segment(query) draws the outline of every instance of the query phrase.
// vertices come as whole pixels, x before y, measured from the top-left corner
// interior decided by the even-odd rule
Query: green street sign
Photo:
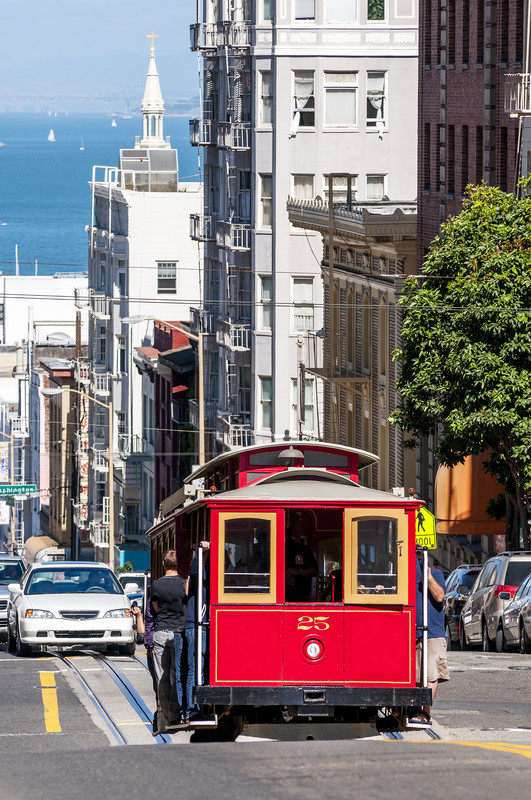
[[[416,543],[417,547],[424,547],[430,549],[436,549],[437,545],[436,540],[436,533],[435,516],[425,508],[422,508],[417,510],[416,519]]]
[[[19,484],[11,485],[7,484],[5,485],[0,485],[0,496],[15,496],[24,495],[36,492],[36,484]]]

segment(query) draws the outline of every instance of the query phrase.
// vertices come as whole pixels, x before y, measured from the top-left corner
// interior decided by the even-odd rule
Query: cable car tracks
[[[140,695],[128,679],[115,663],[104,655],[93,653],[83,653],[91,658],[109,675],[135,713],[150,732],[152,728],[152,714]],[[127,745],[131,743],[120,726],[106,706],[105,702],[101,699],[75,664],[72,659],[56,651],[48,650],[50,655],[60,660],[75,676],[80,685],[113,735],[118,745]],[[153,738],[156,744],[171,744],[171,738],[164,734],[160,734]],[[149,672],[146,665],[138,657],[130,660],[135,661]]]

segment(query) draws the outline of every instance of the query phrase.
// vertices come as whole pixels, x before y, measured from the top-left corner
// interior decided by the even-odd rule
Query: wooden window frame
[[[344,516],[344,604],[381,605],[406,605],[408,601],[408,543],[409,519],[405,509],[345,509]],[[397,522],[397,534],[399,542],[397,558],[397,590],[395,594],[365,594],[357,591],[358,526],[353,524],[360,520],[366,520],[372,518],[382,520],[392,520]]]
[[[220,512],[218,518],[218,603],[223,604],[239,605],[244,604],[269,605],[276,604],[277,590],[277,528],[278,512],[264,512],[242,511],[240,512]],[[225,521],[235,519],[255,519],[269,521],[271,525],[270,530],[270,588],[268,593],[255,592],[239,593],[226,592],[224,583],[225,561]]]

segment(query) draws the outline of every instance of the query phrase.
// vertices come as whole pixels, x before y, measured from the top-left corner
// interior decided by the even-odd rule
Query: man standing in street
[[[154,625],[153,648],[153,662],[157,683],[157,711],[154,723],[154,734],[164,732],[169,725],[180,724],[183,705],[183,696],[181,676],[181,658],[183,635],[185,621],[186,581],[178,575],[177,559],[175,550],[168,550],[163,555],[164,576],[153,582],[151,589],[151,602],[156,615]]]
[[[192,694],[195,683],[196,667],[196,609],[198,585],[198,558],[196,550],[192,559],[187,586],[188,599],[185,632],[185,639],[187,647],[186,709],[185,714],[185,722],[198,716],[199,710],[198,706],[194,704]],[[207,571],[203,565],[203,592],[202,605],[205,610],[204,623],[208,625],[208,608],[209,610]],[[204,665],[207,635],[205,626],[202,630],[202,678],[204,681]],[[210,548],[210,542],[206,541],[200,542],[206,561]]]
[[[439,682],[448,681],[450,677],[447,664],[446,645],[444,622],[443,601],[445,593],[445,581],[442,572],[438,569],[428,567],[427,616],[427,686],[432,690],[432,704],[435,697]],[[423,616],[423,578],[421,561],[417,560],[416,565],[416,624],[417,628],[416,651],[416,680],[417,686],[421,686],[422,678],[422,664],[423,642],[422,636]],[[431,706],[423,706],[408,720],[408,727],[415,728],[425,728],[431,726]]]

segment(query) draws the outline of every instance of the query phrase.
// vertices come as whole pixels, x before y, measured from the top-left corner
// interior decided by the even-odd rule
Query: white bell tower
[[[166,149],[171,147],[170,142],[165,140],[163,136],[163,125],[164,105],[155,58],[154,39],[159,37],[153,31],[146,37],[151,39],[150,61],[141,108],[143,121],[142,138],[134,147],[141,148],[151,148]]]

